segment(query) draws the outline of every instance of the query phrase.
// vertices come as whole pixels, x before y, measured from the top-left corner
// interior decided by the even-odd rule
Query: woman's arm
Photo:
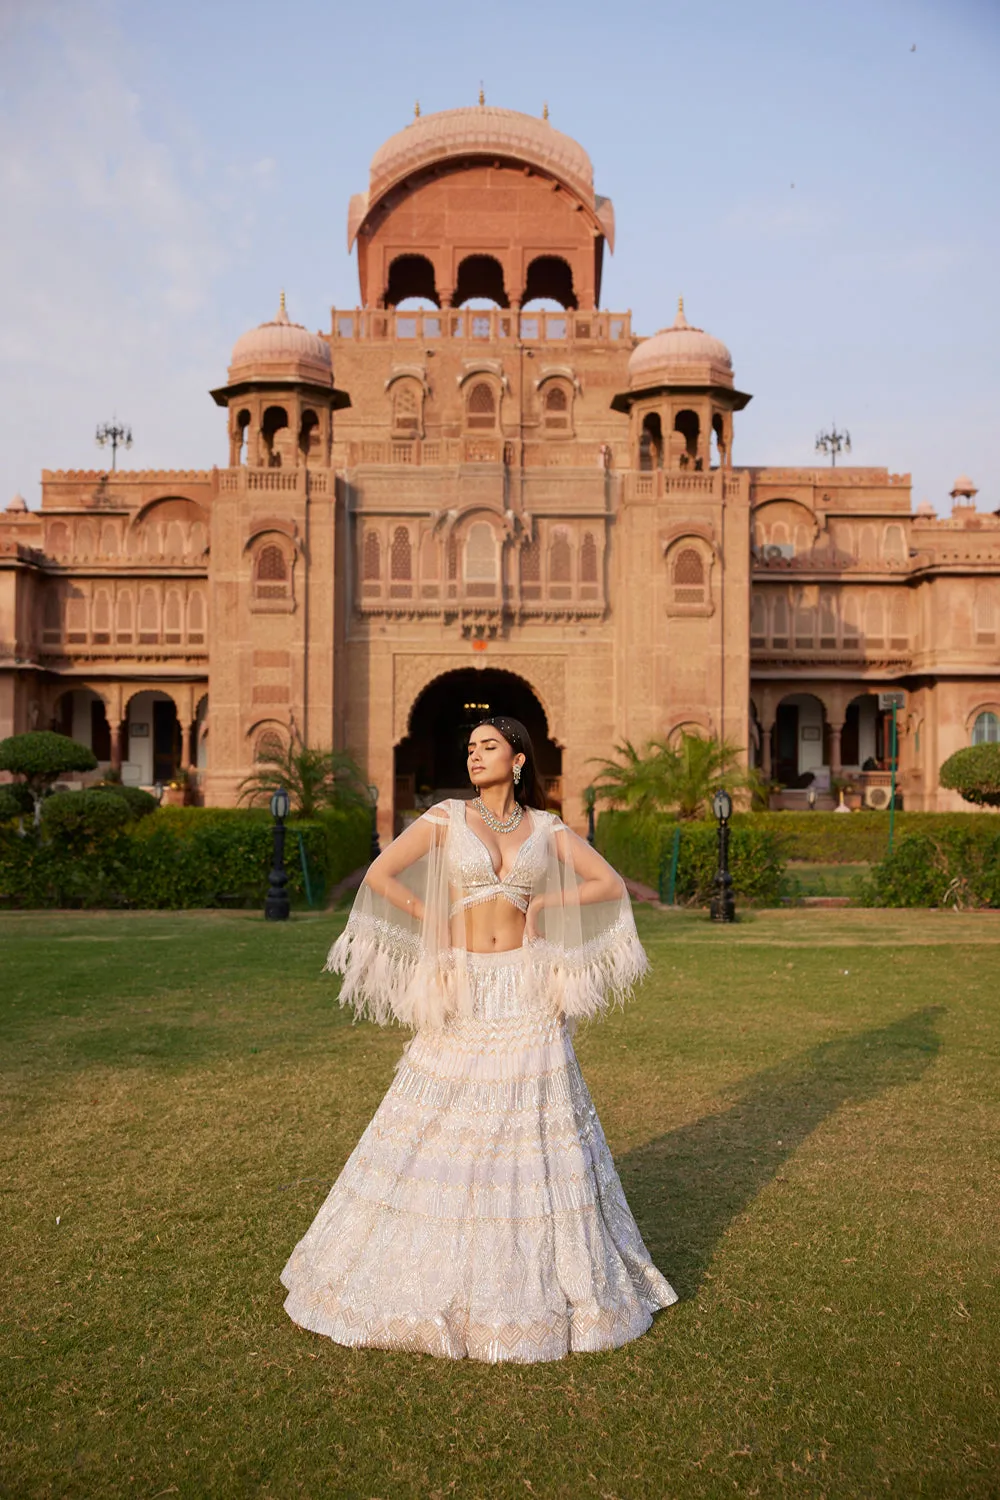
[[[554,831],[555,847],[559,860],[571,869],[577,881],[565,895],[573,904],[582,905],[620,901],[626,891],[625,883],[606,860],[584,840],[575,835],[564,825],[558,822]],[[526,940],[531,941],[540,936],[537,917],[549,905],[558,906],[563,903],[563,894],[548,893],[533,896],[526,915]]]
[[[446,833],[448,821],[447,813],[436,807],[431,809],[412,824],[387,847],[369,867],[363,881],[375,893],[400,910],[418,920],[423,918],[423,903],[398,876],[428,853],[434,844],[441,841]]]

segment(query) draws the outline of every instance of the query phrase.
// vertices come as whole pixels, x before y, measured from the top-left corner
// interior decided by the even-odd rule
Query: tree
[[[758,773],[743,766],[739,749],[734,743],[682,731],[675,741],[649,740],[645,756],[639,755],[629,740],[616,747],[619,760],[600,760],[601,771],[595,786],[597,797],[614,807],[620,807],[645,817],[657,812],[673,811],[679,820],[691,820],[704,815],[716,790],[758,792],[762,787]]]
[[[1000,743],[984,743],[967,747],[952,754],[942,765],[940,771],[940,782],[943,787],[957,791],[963,799],[975,805],[1000,807]]]
[[[320,807],[346,808],[368,804],[367,788],[362,770],[346,752],[306,747],[296,734],[285,748],[266,749],[260,754],[255,771],[240,784],[239,800],[252,806],[267,803],[278,787],[284,787],[297,811],[304,817],[312,817]]]
[[[67,774],[94,770],[97,766],[96,757],[88,747],[66,736],[51,731],[33,731],[0,740],[0,769],[20,777],[32,796],[35,809],[35,822],[39,822],[41,801],[56,780]]]

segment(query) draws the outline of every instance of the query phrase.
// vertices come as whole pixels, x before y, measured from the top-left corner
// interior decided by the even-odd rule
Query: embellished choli
[[[489,850],[469,825],[464,813],[457,821],[457,833],[449,843],[448,870],[450,887],[463,893],[449,904],[449,916],[466,908],[499,898],[507,900],[523,913],[527,912],[531,897],[544,872],[544,855],[541,842],[544,825],[535,827],[518,847],[508,873],[502,877],[495,868]]]
[[[487,1361],[532,1362],[616,1347],[646,1332],[656,1311],[676,1301],[676,1293],[652,1262],[629,1207],[572,1045],[572,1020],[598,987],[623,993],[645,965],[631,917],[618,896],[604,903],[585,898],[601,888],[599,857],[579,854],[552,815],[532,813],[533,825],[504,876],[467,823],[462,802],[436,807],[410,845],[434,851],[418,881],[410,884],[429,905],[420,922],[363,897],[329,959],[358,1014],[405,1022],[414,1028],[386,1095],[282,1273],[288,1314],[301,1326],[346,1344]],[[539,940],[508,951],[476,953],[453,947],[451,914],[486,899],[508,899],[522,911],[537,897],[551,902],[556,918]],[[574,919],[574,890],[583,905],[610,906],[595,923]],[[584,873],[577,885],[553,865],[576,861]]]

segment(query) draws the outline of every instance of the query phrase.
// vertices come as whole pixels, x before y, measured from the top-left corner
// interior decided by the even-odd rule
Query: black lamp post
[[[289,795],[284,788],[279,788],[270,798],[270,809],[275,820],[274,829],[272,866],[269,876],[269,886],[264,909],[265,918],[274,921],[288,920],[290,913],[290,906],[287,890],[287,877],[284,858],[285,836],[285,819],[288,815],[290,807]]]
[[[585,789],[583,795],[585,807],[587,812],[588,824],[587,840],[593,846],[595,842],[595,817],[596,795],[595,788],[591,785]]]
[[[736,917],[731,875],[728,866],[729,834],[729,820],[732,814],[732,800],[728,792],[721,788],[714,793],[712,804],[713,810],[718,822],[718,866],[714,879],[710,910],[711,920],[719,922],[734,922]]]
[[[370,783],[367,788],[371,811],[371,833],[370,858],[372,862],[379,857],[380,849],[377,821],[378,787]]]

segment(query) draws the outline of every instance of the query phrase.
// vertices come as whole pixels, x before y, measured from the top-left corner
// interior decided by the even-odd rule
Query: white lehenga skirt
[[[296,1323],[347,1346],[370,1346],[491,1362],[555,1360],[570,1352],[612,1349],[645,1333],[655,1312],[675,1302],[678,1296],[651,1260],[627,1203],[568,1032],[529,993],[521,951],[469,955],[475,1016],[414,1035],[401,1059],[393,1082],[313,1222],[282,1271],[286,1310]]]

